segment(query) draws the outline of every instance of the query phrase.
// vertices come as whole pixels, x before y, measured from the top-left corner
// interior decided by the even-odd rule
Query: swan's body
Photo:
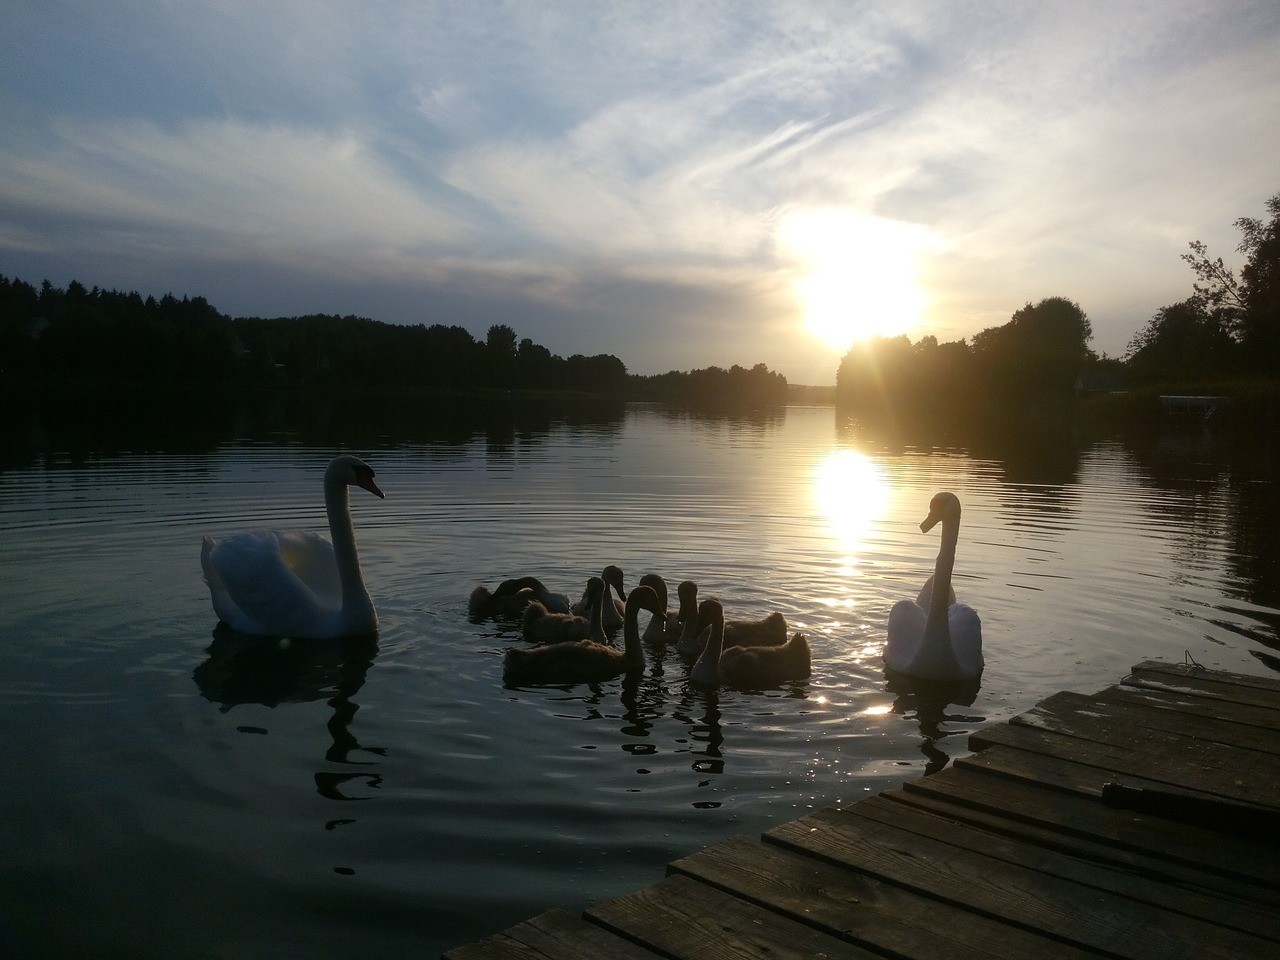
[[[664,612],[660,615],[656,613],[652,616],[641,638],[647,643],[664,644],[670,640],[678,639],[680,632],[679,614],[667,612],[668,592],[665,580],[659,574],[649,573],[641,577],[639,584],[653,589]]]
[[[927,582],[917,601],[900,600],[890,610],[884,658],[886,665],[891,671],[925,680],[952,681],[977,677],[984,668],[980,617],[969,605],[955,602],[951,583],[961,516],[960,500],[950,493],[940,493],[931,500],[929,516],[920,525],[925,533],[940,521],[943,525],[941,544],[931,584]]]
[[[603,628],[611,634],[623,625],[626,593],[623,587],[624,575],[620,567],[610,564],[604,568],[600,576],[604,583],[602,618]],[[580,616],[588,616],[591,604],[585,590],[582,598],[572,606],[571,612]],[[615,588],[619,597],[612,596]]]
[[[324,491],[331,541],[312,531],[254,529],[219,538],[205,535],[200,558],[215,612],[220,620],[238,632],[305,639],[330,639],[371,634],[377,630],[378,618],[362,577],[350,513],[348,486],[357,485],[382,498],[371,468],[355,456],[345,455],[333,459],[324,473]]]
[[[740,646],[773,646],[785,644],[788,638],[788,625],[782,613],[776,611],[759,620],[730,620],[725,623],[723,643],[726,648]],[[688,616],[686,610],[700,611],[697,599],[697,585],[692,581],[683,581],[678,588],[681,604],[681,633],[676,646],[677,652],[686,657],[698,657],[708,643],[709,629],[699,615]]]
[[[811,656],[807,638],[798,632],[781,645],[725,647],[726,626],[720,601],[713,599],[705,600],[699,607],[698,623],[710,628],[705,647],[690,671],[690,681],[701,686],[716,686],[722,683],[740,689],[760,689],[776,685],[782,681],[804,679],[811,674]]]
[[[639,610],[644,609],[656,614],[664,610],[652,588],[636,586],[628,597],[624,617],[624,649],[587,640],[570,643],[556,643],[532,648],[507,650],[504,659],[503,683],[509,686],[539,684],[565,684],[600,682],[622,674],[640,671],[645,668],[645,658],[638,625]]]
[[[540,602],[547,611],[554,613],[569,613],[570,603],[566,595],[551,593],[537,577],[525,576],[503,581],[493,592],[483,585],[476,586],[469,596],[468,607],[470,616],[477,621],[492,617],[515,617],[520,615],[533,600]]]
[[[602,622],[602,608],[606,587],[602,578],[592,577],[588,581],[583,600],[587,605],[588,616],[581,616],[570,613],[556,613],[548,611],[541,601],[535,599],[525,607],[522,621],[523,635],[526,640],[539,643],[559,643],[587,639],[603,645],[608,640]]]

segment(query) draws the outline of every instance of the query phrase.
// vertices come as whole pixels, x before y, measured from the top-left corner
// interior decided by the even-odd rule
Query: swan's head
[[[691,602],[696,603],[698,588],[696,583],[690,580],[684,580],[678,586],[677,591],[677,595],[682,605]]]
[[[599,603],[604,593],[604,581],[602,578],[593,576],[588,579],[585,592],[585,598],[588,606],[593,606]]]
[[[928,532],[939,522],[953,521],[958,524],[961,514],[961,506],[958,497],[950,492],[942,492],[935,495],[930,502],[930,511],[928,517],[921,523],[920,528],[922,532]]]
[[[604,582],[606,582],[617,591],[620,597],[624,600],[626,599],[626,594],[623,587],[623,572],[620,567],[611,564],[605,567],[602,575]]]
[[[380,498],[386,497],[373,480],[375,471],[359,458],[352,455],[342,455],[332,460],[325,473],[325,485],[336,484],[361,487]]]
[[[668,600],[668,593],[665,581],[661,576],[655,573],[650,573],[642,576],[639,582],[639,586],[646,586],[652,589],[656,594],[665,608]]]
[[[658,594],[651,586],[641,584],[633,589],[627,599],[626,604],[627,611],[643,609],[659,616],[665,616],[666,611],[665,604],[660,598]]]
[[[724,616],[722,602],[715,598],[709,598],[699,603],[698,610],[697,630],[699,634],[709,626],[715,624],[723,624]]]

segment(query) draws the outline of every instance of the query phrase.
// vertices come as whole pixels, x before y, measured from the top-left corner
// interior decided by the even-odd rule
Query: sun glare
[[[923,229],[909,224],[862,215],[853,211],[834,208],[793,212],[782,221],[779,234],[780,245],[797,263],[801,273],[795,285],[809,332],[836,350],[846,351],[853,342],[877,335],[891,336],[912,331],[921,325],[926,300],[917,276],[919,255],[930,245],[930,235]]]

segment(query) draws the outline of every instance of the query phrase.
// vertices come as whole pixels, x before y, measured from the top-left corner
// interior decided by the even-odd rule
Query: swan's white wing
[[[911,600],[900,600],[891,608],[888,620],[887,635],[884,657],[887,666],[895,671],[907,672],[915,660],[924,636],[927,619],[927,611]]]
[[[342,589],[333,545],[320,534],[307,531],[281,530],[274,531],[281,561],[316,597],[318,602],[327,605],[339,606],[342,602]]]
[[[332,615],[332,610],[342,602],[332,544],[317,534],[295,531],[252,530],[216,540],[207,539],[202,558],[216,613],[234,628],[246,633],[303,634],[313,631],[316,618]]]
[[[961,669],[966,676],[975,676],[982,671],[984,664],[982,649],[982,637],[980,617],[974,609],[966,604],[957,603],[948,607],[948,622],[954,654]]]

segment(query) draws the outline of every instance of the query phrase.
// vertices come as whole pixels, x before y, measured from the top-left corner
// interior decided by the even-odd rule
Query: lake
[[[558,905],[572,910],[658,882],[667,862],[718,841],[859,799],[947,765],[977,726],[1011,717],[1058,690],[1096,691],[1146,657],[1273,676],[1280,662],[1280,470],[1273,447],[1229,448],[1200,426],[1177,425],[1142,440],[1055,435],[927,439],[871,429],[817,406],[738,416],[693,415],[642,404],[546,410],[518,401],[442,410],[384,400],[370,406],[158,405],[123,412],[71,405],[13,419],[0,436],[0,727],[4,734],[2,948],[10,956],[242,958],[429,957]],[[780,610],[812,643],[813,676],[760,692],[695,690],[674,650],[650,649],[644,675],[587,686],[506,689],[501,651],[524,643],[515,628],[467,618],[470,589],[529,572],[573,596],[609,562],[623,567],[628,590],[647,572],[694,581],[739,618]],[[362,566],[382,622],[376,645],[256,641],[219,634],[199,564],[200,535],[265,525],[325,529],[320,476],[340,449],[365,457],[387,499],[351,492]],[[978,688],[950,703],[887,685],[880,658],[889,606],[916,593],[938,554],[938,531],[920,533],[931,495],[948,488],[963,501],[955,590],[982,615],[986,668]]]

